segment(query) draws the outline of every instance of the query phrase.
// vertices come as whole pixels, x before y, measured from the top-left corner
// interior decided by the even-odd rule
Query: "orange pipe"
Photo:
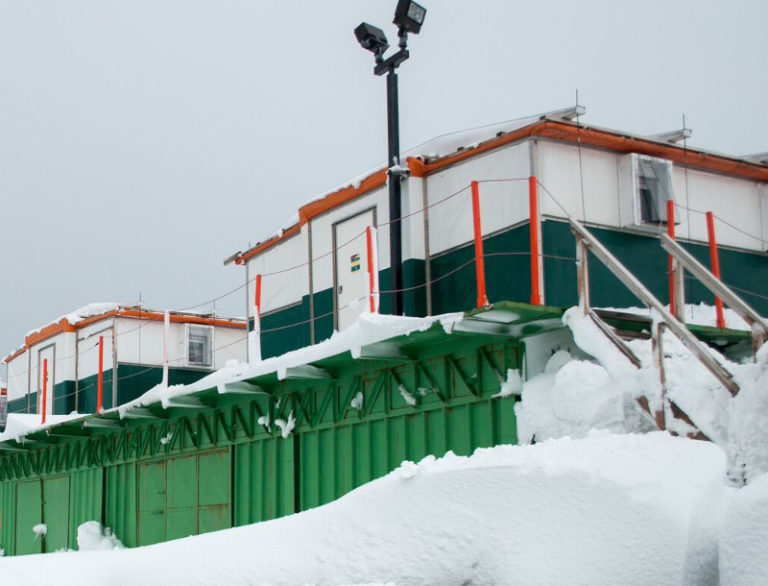
[[[529,195],[530,237],[531,292],[531,304],[536,305],[541,305],[541,299],[539,285],[539,219],[538,210],[537,179],[535,175],[529,176]]]
[[[670,313],[675,314],[676,307],[674,289],[673,259],[672,255],[668,255],[668,272],[669,294],[669,301]],[[667,232],[670,238],[674,240],[675,238],[675,219],[674,200],[668,198],[667,203]]]
[[[483,307],[489,305],[486,293],[486,289],[483,248],[481,224],[480,212],[479,189],[478,181],[471,181],[473,221],[474,226],[475,256],[477,291],[477,307]]]
[[[48,360],[44,358],[43,365],[43,377],[42,400],[42,424],[45,424],[46,420],[47,391],[48,375]]]
[[[719,280],[721,279],[720,271],[719,258],[716,241],[715,232],[714,215],[712,211],[707,211],[706,216],[709,243],[710,261],[713,275]],[[726,328],[723,312],[723,304],[721,299],[715,295],[716,319],[716,324],[718,328]]]
[[[376,310],[375,305],[374,288],[375,284],[374,271],[373,246],[372,233],[371,227],[367,225],[366,230],[367,261],[367,266],[369,281],[369,304],[371,313],[375,313]]]
[[[99,348],[98,371],[97,398],[97,412],[103,412],[103,347],[104,337],[99,335]]]

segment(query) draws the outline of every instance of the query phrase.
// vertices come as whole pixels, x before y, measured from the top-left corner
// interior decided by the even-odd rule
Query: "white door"
[[[337,326],[340,331],[352,324],[367,307],[368,281],[368,269],[366,237],[366,227],[375,225],[374,209],[371,209],[334,225],[335,269],[336,291]]]
[[[38,351],[38,366],[37,371],[38,375],[37,396],[38,413],[42,413],[43,405],[43,395],[45,395],[45,411],[46,415],[52,415],[54,402],[55,366],[55,345],[51,345]]]

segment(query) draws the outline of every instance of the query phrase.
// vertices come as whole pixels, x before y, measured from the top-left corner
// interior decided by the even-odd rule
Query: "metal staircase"
[[[650,309],[655,310],[659,319],[652,324],[651,331],[654,363],[659,372],[662,404],[661,411],[652,413],[647,400],[643,397],[637,400],[642,409],[653,418],[660,429],[666,429],[666,414],[683,421],[697,430],[688,436],[698,439],[708,439],[679,405],[668,397],[666,377],[664,368],[663,335],[665,328],[673,333],[733,397],[739,393],[739,387],[732,375],[686,325],[682,319],[682,311],[676,317],[582,224],[577,219],[569,218],[571,228],[576,240],[576,249],[579,307],[583,314],[589,317],[606,336],[637,369],[641,368],[641,362],[617,332],[590,305],[589,276],[588,264],[590,252],[617,278]],[[666,234],[661,234],[661,244],[672,257],[676,299],[678,308],[683,306],[683,274],[686,269],[715,295],[719,297],[751,326],[753,355],[768,338],[768,324],[758,313]]]

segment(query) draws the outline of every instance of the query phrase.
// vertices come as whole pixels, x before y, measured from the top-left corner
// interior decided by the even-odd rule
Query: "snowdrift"
[[[358,584],[518,584],[583,585],[717,583],[717,511],[722,500],[725,457],[721,449],[709,443],[673,438],[666,434],[623,435],[595,432],[580,440],[566,438],[523,447],[504,446],[478,451],[468,459],[450,454],[441,459],[428,458],[418,464],[406,463],[389,475],[353,491],[334,503],[283,519],[132,550],[75,552],[0,559],[0,583],[7,585],[46,584],[54,577],[59,586],[143,585]]]

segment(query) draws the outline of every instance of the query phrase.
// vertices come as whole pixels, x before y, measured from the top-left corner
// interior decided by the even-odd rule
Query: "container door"
[[[38,351],[38,366],[37,370],[38,378],[37,390],[38,392],[37,397],[38,413],[42,413],[43,389],[45,385],[45,405],[46,415],[53,415],[55,375],[55,345],[51,345]],[[47,360],[47,376],[45,376],[46,364]]]
[[[199,533],[203,533],[231,527],[231,510],[230,506],[231,492],[231,454],[229,450],[224,450],[199,455]]]
[[[138,485],[139,491],[137,544],[141,546],[162,542],[165,538],[166,494],[166,466],[165,461],[138,463]]]
[[[374,209],[372,209],[334,225],[335,268],[336,288],[337,326],[341,331],[349,326],[365,310],[368,278],[367,267],[366,227],[375,225]]]
[[[42,518],[47,527],[47,533],[43,541],[44,552],[52,552],[68,548],[69,524],[70,480],[68,476],[44,479],[42,485]]]
[[[42,553],[42,539],[33,531],[34,527],[42,522],[42,506],[41,483],[38,479],[34,481],[18,483],[16,494],[16,529],[15,533],[16,543],[16,555],[35,554]]]
[[[168,461],[167,470],[167,484],[168,488],[167,503],[166,540],[175,539],[195,535],[197,531],[197,513],[198,491],[197,458],[194,454],[186,457],[178,457]]]

